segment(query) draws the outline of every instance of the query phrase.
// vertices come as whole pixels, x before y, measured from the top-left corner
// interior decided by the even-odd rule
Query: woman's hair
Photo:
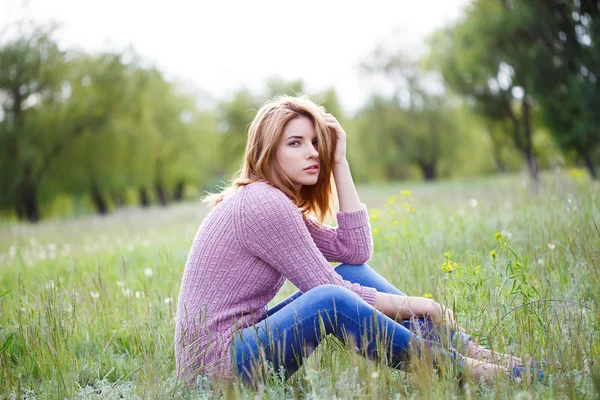
[[[314,214],[321,225],[326,218],[333,213],[335,203],[333,171],[333,158],[336,142],[336,135],[326,124],[324,117],[325,109],[311,101],[305,94],[297,97],[285,96],[279,96],[264,103],[257,113],[249,128],[245,152],[241,170],[235,176],[229,187],[224,188],[220,193],[209,194],[202,201],[215,205],[242,186],[255,182],[264,181],[279,189],[289,197],[300,209],[304,215]],[[283,130],[288,122],[302,116],[307,117],[313,122],[318,144],[319,162],[320,166],[318,179],[316,185],[304,186],[298,191],[294,188],[294,184],[285,175],[276,161],[276,149],[282,137]]]

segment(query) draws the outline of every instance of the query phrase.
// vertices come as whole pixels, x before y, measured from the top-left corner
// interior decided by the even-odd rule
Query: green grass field
[[[203,384],[195,391],[176,381],[173,348],[174,320],[180,281],[191,240],[208,209],[197,201],[163,208],[121,210],[106,218],[93,216],[72,220],[45,221],[37,225],[7,224],[0,226],[0,293],[11,291],[0,298],[0,398],[74,399],[259,397],[322,398],[592,398],[600,396],[600,187],[575,174],[543,175],[543,183],[537,193],[526,187],[517,175],[435,183],[404,183],[358,187],[363,201],[369,206],[376,251],[369,264],[408,295],[426,295],[455,308],[460,323],[481,343],[499,350],[513,352],[520,356],[548,360],[547,379],[542,383],[517,383],[502,379],[490,386],[470,381],[461,386],[455,374],[415,364],[412,374],[393,370],[344,350],[336,340],[327,340],[293,378],[284,383],[276,376],[256,391],[246,387]],[[295,290],[287,283],[275,302]]]

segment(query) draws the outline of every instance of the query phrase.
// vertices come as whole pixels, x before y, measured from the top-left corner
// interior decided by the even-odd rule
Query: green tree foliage
[[[505,38],[506,24],[502,17],[504,12],[502,2],[493,0],[475,1],[468,6],[464,17],[454,26],[443,29],[433,35],[430,41],[431,53],[429,63],[439,69],[450,88],[458,94],[465,96],[467,103],[474,110],[488,120],[489,131],[493,142],[498,165],[502,168],[502,159],[498,157],[505,142],[503,133],[511,138],[513,146],[522,154],[534,183],[538,180],[532,125],[533,101],[530,93],[532,69],[520,68],[531,60],[531,55],[526,51],[520,49],[510,58],[505,50],[512,45]]]
[[[600,51],[598,47],[600,40],[600,8],[597,1],[565,1],[561,0],[541,1],[522,1],[503,2],[503,19],[506,29],[503,35],[507,44],[506,53],[518,65],[519,71],[528,71],[531,78],[530,88],[541,108],[543,118],[558,145],[565,150],[572,150],[581,156],[592,177],[597,178],[595,166],[600,160],[600,74]],[[527,54],[527,58],[518,55]]]
[[[245,150],[247,134],[247,130],[258,109],[258,102],[248,90],[244,89],[234,94],[233,98],[228,102],[220,102],[217,113],[219,120],[218,130],[222,133],[220,144],[219,146],[223,169],[219,174],[222,178],[227,180],[236,172],[241,168],[241,161]]]
[[[15,37],[4,36],[0,50],[0,103],[2,107],[0,122],[0,186],[2,190],[0,196],[0,205],[4,207],[14,207],[18,215],[25,217],[32,221],[37,221],[39,217],[38,193],[40,184],[49,165],[62,150],[69,138],[80,133],[82,128],[78,125],[70,126],[53,134],[56,122],[56,114],[64,97],[62,85],[68,73],[68,66],[65,55],[51,38],[53,28],[45,28],[21,26]]]
[[[578,153],[583,159],[592,177],[596,176],[594,167],[600,155],[600,136],[598,110],[600,106],[600,53],[596,44],[600,38],[597,20],[600,14],[597,2],[554,0],[550,1],[532,0],[503,1],[489,0],[476,0],[471,3],[463,17],[455,26],[441,30],[432,37],[431,44],[432,52],[430,61],[442,72],[446,81],[452,89],[465,96],[476,111],[487,118],[495,131],[504,125],[510,125],[513,144],[523,155],[535,181],[536,175],[534,128],[535,114],[539,114],[560,148]],[[492,138],[499,144],[502,137],[497,135]]]
[[[202,187],[208,185],[221,164],[214,150],[220,137],[216,132],[216,115],[209,111],[201,111],[196,105],[193,95],[184,93],[177,84],[167,81],[158,70],[142,66],[134,52],[91,54],[60,51],[52,38],[53,28],[20,30],[16,37],[2,42],[0,49],[0,102],[2,109],[0,116],[0,184],[3,188],[0,197],[0,208],[13,208],[20,217],[36,222],[40,216],[40,204],[49,204],[60,194],[90,199],[99,213],[107,213],[113,205],[125,204],[131,190],[138,191],[140,200],[148,202],[154,197],[162,204],[183,197],[186,186]]]
[[[379,171],[376,175],[395,180],[410,177],[411,168],[417,168],[425,180],[432,180],[438,178],[440,164],[455,157],[456,151],[463,143],[464,130],[459,126],[458,111],[459,103],[450,96],[445,94],[433,75],[423,72],[416,60],[412,59],[401,52],[386,54],[379,49],[370,63],[364,65],[366,72],[372,75],[383,77],[392,89],[393,94],[390,100],[380,96],[374,96],[368,106],[361,111],[357,117],[361,122],[361,130],[368,132],[374,143],[366,139],[363,144],[370,154],[376,155],[375,163],[379,163]]]

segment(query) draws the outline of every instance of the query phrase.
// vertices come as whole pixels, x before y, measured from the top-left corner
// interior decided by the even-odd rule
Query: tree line
[[[383,81],[386,92],[373,91],[361,109],[349,116],[334,89],[308,94],[336,115],[349,134],[349,156],[355,178],[361,182],[461,176],[517,170],[524,165],[535,185],[539,169],[555,165],[581,163],[595,180],[600,154],[600,53],[598,49],[600,1],[520,0],[475,0],[465,9],[462,17],[454,24],[439,30],[428,39],[426,50],[417,57],[400,48],[378,47],[362,64],[362,74]],[[224,182],[239,168],[245,145],[247,127],[264,99],[279,94],[306,93],[303,80],[287,81],[274,77],[266,81],[260,94],[242,88],[227,99],[213,99],[208,105],[199,103],[199,94],[180,82],[168,80],[160,70],[149,65],[133,51],[90,53],[63,50],[53,38],[56,27],[23,25],[0,39],[0,215],[31,221],[53,214],[60,200],[105,214],[118,207],[134,204],[163,204],[195,196]]]

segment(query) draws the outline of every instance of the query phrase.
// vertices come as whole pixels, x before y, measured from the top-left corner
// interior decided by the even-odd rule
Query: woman
[[[402,368],[412,354],[421,355],[425,350],[436,358],[446,356],[457,360],[472,377],[487,381],[521,363],[519,359],[492,352],[476,345],[455,324],[452,311],[429,299],[406,296],[365,264],[372,255],[372,239],[366,207],[360,202],[346,157],[346,135],[336,118],[306,98],[284,96],[263,104],[250,126],[242,170],[230,187],[205,199],[216,205],[201,224],[191,247],[182,281],[178,305],[175,345],[178,374],[192,384],[199,374],[252,381],[267,360],[278,371],[283,366],[286,376],[292,375],[325,335],[333,334],[370,359],[385,357],[391,367]],[[268,311],[267,304],[274,298],[288,278],[300,291]],[[324,226],[323,221],[334,207],[334,187],[338,198],[337,228]],[[335,269],[330,266],[329,261],[343,263]]]

